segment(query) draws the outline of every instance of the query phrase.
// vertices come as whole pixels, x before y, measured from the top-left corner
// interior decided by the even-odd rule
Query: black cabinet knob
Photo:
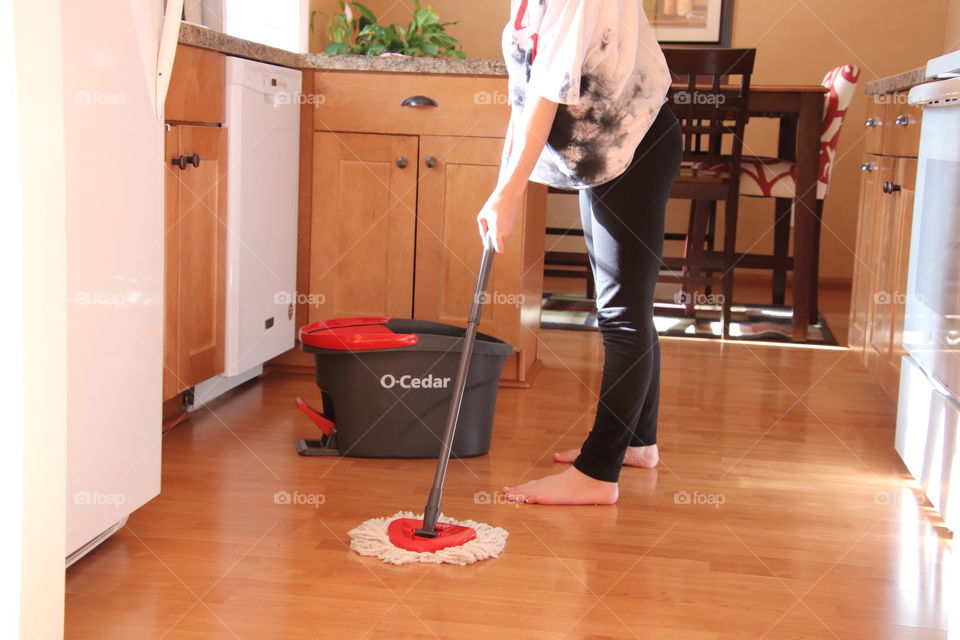
[[[427,168],[433,168],[437,166],[439,162],[437,158],[431,156],[427,158],[426,157],[425,164]]]
[[[195,167],[199,167],[201,158],[197,152],[189,156],[181,155],[171,159],[171,164],[182,170],[186,169],[188,165],[192,165]]]
[[[396,166],[401,169],[405,169],[408,165],[408,158],[401,156],[396,158]]]
[[[890,195],[901,191],[902,189],[901,185],[887,181],[883,183],[883,193]]]

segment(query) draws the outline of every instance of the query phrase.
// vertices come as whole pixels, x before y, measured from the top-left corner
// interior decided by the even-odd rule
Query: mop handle
[[[482,312],[482,307],[490,278],[493,258],[495,254],[492,235],[484,236],[484,247],[483,254],[465,334],[450,407],[444,430],[440,454],[432,486],[424,512],[423,528],[416,531],[416,535],[423,537],[437,537],[436,524],[439,516],[444,482],[464,393],[476,335]]]

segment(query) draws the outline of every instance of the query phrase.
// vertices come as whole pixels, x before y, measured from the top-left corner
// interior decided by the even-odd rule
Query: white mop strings
[[[446,548],[433,552],[416,552],[398,548],[391,543],[387,531],[389,523],[398,518],[410,518],[422,520],[423,515],[415,515],[409,511],[401,511],[390,517],[369,519],[348,532],[351,539],[350,549],[363,556],[374,556],[385,562],[396,565],[400,565],[417,562],[428,563],[446,563],[460,565],[466,565],[487,559],[498,557],[504,550],[509,533],[504,529],[469,520],[460,521],[441,515],[439,521],[473,528],[477,534],[476,538],[462,545]]]

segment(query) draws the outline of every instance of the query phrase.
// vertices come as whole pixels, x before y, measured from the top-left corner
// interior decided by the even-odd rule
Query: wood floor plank
[[[550,458],[555,450],[577,446],[590,426],[596,403],[602,353],[598,334],[544,330],[540,352],[545,365],[531,390],[501,389],[490,455],[451,462],[444,512],[505,527],[511,535],[503,557],[470,567],[390,566],[349,552],[346,531],[368,518],[422,508],[434,461],[301,458],[293,452],[296,439],[314,436],[315,429],[293,406],[297,394],[316,404],[319,394],[309,376],[274,374],[222,397],[164,436],[162,495],[131,516],[127,526],[67,572],[67,639],[332,638],[598,639],[659,638],[700,640],[817,638],[865,640],[946,639],[953,543],[915,493],[893,449],[895,409],[861,366],[846,351],[664,339],[661,426],[662,465],[656,470],[624,469],[618,505],[596,508],[519,506],[503,503],[500,486],[560,469]],[[278,491],[299,496],[300,504],[278,504]]]

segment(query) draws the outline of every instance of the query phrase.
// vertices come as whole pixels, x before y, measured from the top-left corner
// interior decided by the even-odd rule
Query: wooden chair
[[[681,235],[685,243],[683,257],[662,259],[667,272],[661,272],[660,282],[680,282],[683,292],[688,294],[692,288],[719,286],[722,292],[721,307],[722,335],[728,339],[734,290],[734,270],[737,263],[736,240],[744,130],[747,122],[750,85],[756,54],[755,49],[725,49],[665,48],[664,52],[674,80],[668,96],[669,105],[679,120],[683,136],[683,164],[670,198],[691,200],[687,233]],[[717,202],[724,202],[724,234],[722,251],[710,250],[713,232],[711,220],[715,215]],[[701,172],[699,167],[706,164],[726,166],[726,171]],[[695,297],[688,295],[684,303],[689,314],[695,314]],[[667,239],[679,239],[668,234]]]
[[[772,255],[754,254],[742,255],[740,264],[746,268],[769,269],[773,271],[772,302],[776,305],[784,305],[788,269],[793,269],[793,261],[789,254],[792,211],[797,194],[795,161],[788,157],[773,158],[748,156],[741,160],[741,195],[746,197],[775,198],[774,243]],[[813,287],[817,286],[818,277],[820,220],[822,220],[824,200],[828,192],[842,128],[844,121],[854,97],[861,70],[853,65],[845,65],[829,70],[821,84],[826,88],[820,145],[820,173],[817,184],[816,235],[814,246],[817,252],[813,260]],[[703,166],[701,170],[720,170],[728,173],[731,168]]]

